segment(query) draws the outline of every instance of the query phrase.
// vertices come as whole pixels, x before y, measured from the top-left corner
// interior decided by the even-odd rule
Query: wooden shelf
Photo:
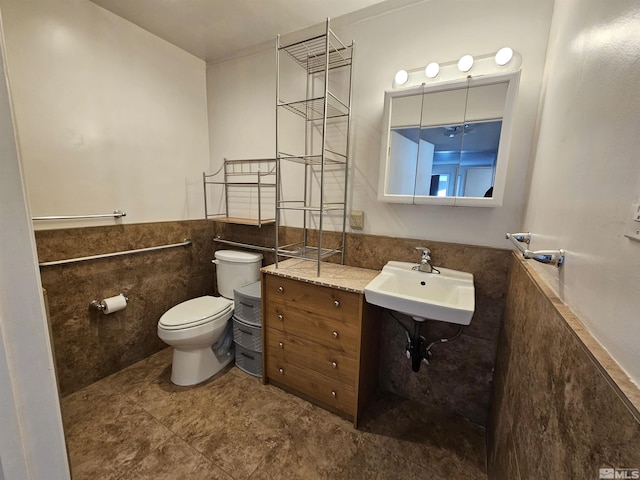
[[[240,224],[246,225],[257,226],[266,225],[275,223],[275,219],[273,218],[259,220],[254,218],[231,217],[221,216],[220,217],[214,216],[210,216],[208,220],[212,220],[225,223]]]

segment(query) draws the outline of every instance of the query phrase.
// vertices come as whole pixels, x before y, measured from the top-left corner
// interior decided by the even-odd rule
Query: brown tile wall
[[[200,220],[35,231],[39,261],[44,262],[182,242],[186,238],[191,238],[192,246],[56,266],[41,267],[42,283],[46,293],[61,395],[65,396],[153,354],[166,346],[157,336],[156,329],[160,316],[171,307],[185,300],[203,295],[216,293],[215,269],[211,261],[216,249],[231,248],[212,242],[217,234],[224,235],[228,228],[232,228],[234,240],[250,243],[273,242],[274,227],[231,226]],[[91,300],[113,296],[123,292],[129,299],[127,309],[108,315],[89,309]],[[273,264],[273,256],[265,255],[265,261]]]
[[[170,307],[186,299],[214,293],[214,269],[208,259],[212,258],[213,228],[205,221],[184,221],[40,231],[35,232],[39,261],[44,262],[181,242],[186,238],[192,238],[192,246],[56,266],[40,267],[42,282],[47,294],[49,313],[61,395],[64,396],[155,353],[166,346],[157,336],[156,327],[159,317]],[[126,309],[107,315],[89,308],[91,300],[113,296],[122,292],[130,299]]]
[[[508,296],[498,351],[492,406],[489,425],[489,477],[496,480],[545,478],[552,479],[568,478],[582,479],[599,478],[599,468],[640,468],[640,415],[638,411],[640,393],[609,356],[586,331],[577,318],[546,286],[529,264],[515,255],[508,287]]]
[[[41,231],[36,232],[40,262],[179,242],[188,236],[194,242],[191,247],[50,267],[41,268],[43,286],[47,290],[61,392],[64,396],[154,353],[165,346],[156,335],[157,319],[171,306],[199,295],[215,293],[215,270],[210,261],[216,249],[235,248],[212,241],[217,235],[232,241],[270,246],[274,244],[274,226],[256,227],[224,224],[202,220]],[[423,239],[407,239],[356,234],[347,234],[345,264],[380,270],[388,260],[417,261],[420,255],[414,247],[423,243],[432,249],[433,264],[474,273],[476,289],[476,312],[470,325],[456,341],[434,347],[432,363],[414,374],[405,355],[406,338],[403,329],[390,317],[383,323],[380,378],[380,387],[405,397],[468,418],[483,426],[486,421],[498,333],[500,328],[510,256],[505,250],[428,241]],[[108,315],[88,309],[91,300],[104,298],[124,292],[131,299],[126,310]],[[439,322],[427,322],[422,332],[428,341],[454,335],[458,328]],[[293,242],[301,233],[300,229],[284,227],[280,229],[281,243]],[[338,241],[334,233],[325,235],[325,242]],[[266,253],[264,264],[274,263],[273,255]],[[412,321],[402,318],[409,327]]]

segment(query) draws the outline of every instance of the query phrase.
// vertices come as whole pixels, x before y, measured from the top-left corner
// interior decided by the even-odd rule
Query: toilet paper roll
[[[103,309],[103,313],[108,314],[116,312],[124,309],[127,305],[127,299],[123,294],[119,294],[119,295],[103,299],[102,303],[104,307]]]

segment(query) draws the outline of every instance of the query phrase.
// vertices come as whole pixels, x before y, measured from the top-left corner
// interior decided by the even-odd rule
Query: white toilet
[[[233,298],[235,289],[259,280],[262,254],[228,250],[220,250],[215,252],[217,286],[221,297],[205,296],[185,301],[171,308],[160,318],[157,329],[159,338],[173,347],[173,354],[171,380],[174,384],[184,386],[197,384],[209,378],[219,371],[233,360],[233,351],[227,351],[219,355],[214,347],[225,331],[232,316],[234,307]]]

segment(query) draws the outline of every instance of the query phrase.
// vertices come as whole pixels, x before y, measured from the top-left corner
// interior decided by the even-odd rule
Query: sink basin
[[[406,262],[390,261],[383,268],[380,274],[365,287],[365,297],[368,303],[409,315],[419,322],[427,319],[448,322],[463,325],[468,325],[474,312],[475,305],[473,275],[469,273],[438,267],[440,274],[421,272],[413,269],[417,264]]]

